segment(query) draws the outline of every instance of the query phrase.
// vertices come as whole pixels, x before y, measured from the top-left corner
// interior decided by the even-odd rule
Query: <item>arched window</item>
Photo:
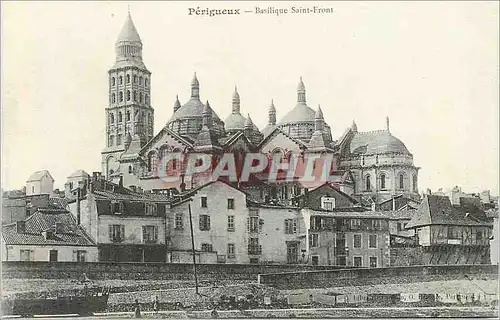
[[[127,101],[130,101],[131,97],[131,95],[130,90],[127,90]]]
[[[116,96],[114,92],[112,95],[112,103],[116,103]]]
[[[123,121],[123,117],[122,112],[119,112],[118,115],[118,122],[121,123]]]
[[[149,104],[149,97],[146,93],[145,95],[145,102],[148,106]]]
[[[365,190],[369,191],[370,189],[371,191],[371,184],[370,175],[367,175],[365,178]]]
[[[137,100],[137,91],[134,90],[133,95],[133,101],[136,102]]]
[[[139,78],[139,84],[142,85],[143,83],[143,78],[141,75]]]
[[[415,174],[412,176],[413,190],[414,191],[416,192],[418,190],[417,181],[417,175]]]
[[[130,83],[130,76],[128,73],[126,76],[126,83]]]
[[[114,122],[114,115],[112,112],[110,115],[110,123],[113,124]]]
[[[123,77],[121,76],[119,76],[119,83],[120,85],[123,84]]]
[[[120,91],[119,94],[119,101],[122,102],[123,102],[123,92]]]
[[[130,111],[126,111],[126,121],[130,121]]]
[[[113,143],[114,137],[115,136],[112,135],[108,136],[108,147],[114,146],[113,145]]]
[[[150,152],[148,156],[147,163],[149,173],[150,172],[155,172],[157,167],[158,158],[155,152]]]
[[[399,176],[399,189],[404,189],[404,175],[402,172]]]
[[[148,85],[148,79],[146,78],[145,77],[144,81],[146,88]]]
[[[137,75],[134,75],[133,78],[133,83],[136,84],[137,82]]]
[[[141,91],[139,94],[139,102],[142,103],[143,101],[143,95]]]
[[[152,123],[152,118],[150,113],[148,113],[148,124],[151,125]]]
[[[385,174],[381,174],[380,177],[380,187],[382,190],[386,189],[386,176]]]
[[[114,86],[115,86],[116,79],[114,78],[116,77],[112,77],[111,80],[111,85]]]
[[[129,174],[132,174],[133,170],[132,171],[132,166],[129,166],[128,169]]]
[[[117,136],[117,145],[121,145],[122,141],[122,136],[123,135],[119,134]]]

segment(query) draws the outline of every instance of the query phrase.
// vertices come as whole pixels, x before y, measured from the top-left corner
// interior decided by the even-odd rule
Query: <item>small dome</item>
[[[351,154],[383,154],[392,153],[410,155],[412,154],[410,153],[402,141],[395,137],[389,132],[385,130],[376,131],[356,133],[351,140],[349,148]]]
[[[239,113],[233,113],[228,116],[224,122],[226,131],[237,130],[243,130],[245,127],[246,118],[242,115]],[[258,131],[260,132],[258,128],[254,123],[253,125],[253,129],[254,131]]]
[[[318,106],[318,108],[316,112],[315,117],[317,119],[323,119],[323,114],[320,106]]]

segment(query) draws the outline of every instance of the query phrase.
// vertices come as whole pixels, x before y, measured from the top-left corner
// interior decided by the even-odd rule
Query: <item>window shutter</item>
[[[297,233],[297,219],[293,219],[293,233]]]
[[[108,226],[109,240],[112,241],[113,239],[113,226],[111,225]]]
[[[285,219],[284,221],[285,225],[284,230],[286,235],[288,232],[288,219]]]
[[[250,232],[250,218],[247,218],[247,232]]]
[[[125,227],[124,225],[120,225],[120,240],[124,240],[125,238]]]
[[[156,242],[158,239],[158,233],[157,226],[154,226],[154,241]]]
[[[210,230],[210,216],[206,216],[207,222],[207,230]]]
[[[201,214],[199,217],[199,228],[200,230],[204,230],[203,225],[203,217]]]

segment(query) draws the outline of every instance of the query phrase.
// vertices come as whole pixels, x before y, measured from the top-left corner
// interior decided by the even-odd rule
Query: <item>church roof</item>
[[[174,113],[169,122],[179,119],[184,118],[202,118],[203,110],[205,106],[198,98],[191,98],[187,103],[182,106],[176,111]],[[211,107],[212,111],[212,119],[215,120],[220,121],[219,117]]]
[[[264,137],[264,138],[273,131],[274,128],[276,128],[276,125],[267,124],[262,130],[263,131],[261,131]]]
[[[204,126],[198,135],[194,144],[194,150],[197,151],[207,151],[218,150],[222,149],[222,148],[219,142],[215,133],[206,126]]]
[[[318,130],[316,130],[313,134],[308,144],[307,143],[308,147],[307,150],[310,151],[334,151],[329,146],[327,142],[326,143],[327,140],[322,132]]]
[[[139,35],[131,17],[130,12],[129,12],[126,20],[124,24],[117,40],[117,42],[129,41],[132,42],[138,42],[142,43]]]
[[[378,154],[395,153],[409,155],[411,154],[402,141],[395,137],[387,130],[380,130],[376,131],[355,133],[349,145],[349,152],[352,154]]]
[[[314,122],[316,111],[311,108],[304,103],[299,103],[290,111],[279,121],[279,125],[283,124],[299,122]]]

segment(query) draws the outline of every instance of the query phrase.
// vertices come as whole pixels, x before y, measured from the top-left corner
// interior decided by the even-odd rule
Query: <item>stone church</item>
[[[166,190],[164,180],[159,177],[157,168],[165,155],[174,152],[186,154],[195,153],[206,153],[217,157],[227,152],[242,156],[250,152],[260,152],[267,155],[280,153],[285,160],[290,153],[305,154],[325,154],[333,156],[335,167],[333,186],[367,205],[379,203],[398,195],[418,200],[418,168],[413,163],[413,156],[402,142],[390,132],[389,118],[385,129],[361,133],[354,122],[337,140],[332,137],[330,125],[325,122],[321,108],[313,109],[307,103],[305,86],[301,77],[296,91],[297,103],[278,121],[277,111],[272,100],[268,109],[268,124],[261,131],[253,122],[249,115],[244,116],[240,109],[240,97],[236,87],[232,99],[232,112],[223,121],[207,100],[202,100],[200,93],[200,83],[195,73],[191,83],[191,98],[183,103],[177,98],[174,104],[171,117],[158,133],[154,133],[154,109],[151,104],[151,72],[147,69],[142,56],[143,43],[129,14],[116,43],[116,60],[109,72],[109,105],[106,109],[106,146],[102,152],[102,171],[107,179],[147,190]],[[237,185],[258,201],[268,201],[273,199],[282,204],[290,204],[288,200],[304,192],[304,187],[296,181],[272,183],[261,180],[257,183]],[[168,161],[165,170],[181,173],[180,184],[173,186],[180,191],[198,186],[196,178],[185,176],[183,163]]]

